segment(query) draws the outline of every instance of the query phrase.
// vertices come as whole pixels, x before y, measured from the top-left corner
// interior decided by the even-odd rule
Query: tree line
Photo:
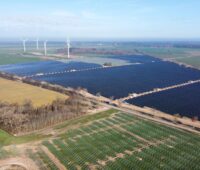
[[[22,105],[16,104],[0,103],[0,128],[10,133],[14,134],[18,134],[36,130],[49,126],[53,125],[60,122],[82,115],[87,113],[89,109],[92,109],[97,106],[96,104],[88,100],[84,97],[76,94],[72,95],[67,99],[65,100],[58,99],[54,101],[50,104],[45,106],[37,107],[39,108],[34,108],[31,102],[32,101],[25,101]]]
[[[79,90],[85,90],[80,88],[76,89],[71,88],[67,88],[57,85],[50,84],[47,82],[43,82],[24,77],[20,77],[10,73],[0,72],[0,77],[11,80],[16,81],[20,81],[20,82],[36,86],[46,89],[58,92],[69,96],[69,98],[65,100],[58,99],[54,101],[50,104],[36,108],[35,109],[30,101],[26,101],[21,105],[16,103],[12,104],[0,102],[0,128],[4,130],[13,134],[18,134],[40,129],[45,127],[50,126],[68,119],[87,113],[89,109],[94,109],[92,108],[98,107],[96,103],[85,97],[79,93]]]

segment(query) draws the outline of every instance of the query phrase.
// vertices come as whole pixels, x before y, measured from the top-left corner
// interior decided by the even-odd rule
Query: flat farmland
[[[39,58],[30,54],[28,54],[24,55],[22,49],[18,47],[19,48],[15,47],[10,47],[8,44],[6,47],[2,47],[1,43],[0,46],[0,65],[14,64],[19,63],[33,62],[37,61],[41,61],[42,59]]]
[[[20,56],[14,56],[5,54],[1,54],[0,52],[0,65],[12,64],[21,63],[32,62],[36,61],[40,61],[41,60],[35,57],[25,57],[18,55]]]
[[[42,169],[115,169],[184,169],[200,169],[200,136],[195,134],[190,133],[162,125],[148,120],[144,120],[129,114],[115,111],[104,117],[100,117],[96,119],[91,119],[87,122],[79,124],[81,127],[69,129],[69,126],[64,134],[59,135],[59,137],[43,141],[43,143],[36,149],[29,152],[31,157],[38,165]]]
[[[195,49],[189,48],[184,48],[166,47],[162,47],[158,48],[148,47],[144,48],[146,47],[137,48],[137,47],[135,48],[144,53],[163,59],[169,59],[173,61],[178,62],[185,64],[190,65],[196,68],[200,68],[200,61],[199,56],[200,58],[200,52],[199,48],[193,48]]]
[[[59,93],[44,89],[42,89],[42,88],[30,85],[19,82],[9,80],[1,78],[0,79],[0,101],[2,102],[15,103],[22,104],[27,100],[31,100],[34,107],[38,107],[44,105],[51,104],[51,102],[59,98],[62,99],[67,99],[67,96]]]

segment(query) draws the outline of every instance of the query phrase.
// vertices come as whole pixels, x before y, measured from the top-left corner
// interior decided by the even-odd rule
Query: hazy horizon
[[[172,42],[200,42],[200,38],[83,38],[73,37],[69,37],[72,42],[74,41],[75,42],[139,42],[165,42],[163,43]],[[65,42],[66,40],[67,39],[63,36],[64,37],[57,37],[59,38],[54,37],[30,37],[26,36],[28,37],[14,37],[16,38],[11,37],[7,37],[1,38],[0,36],[0,42],[20,42],[24,39],[26,39],[28,43],[29,42],[35,42],[37,38],[38,38],[38,40],[42,42],[43,41],[47,40],[49,42]]]
[[[16,39],[40,37],[41,39],[45,38],[62,39],[68,36],[75,39],[132,39],[136,40],[167,39],[200,39],[200,25],[199,21],[200,13],[199,11],[200,1],[192,0],[177,0],[176,2],[173,0],[164,1],[154,0],[127,0],[123,1],[119,0],[110,0],[109,2],[105,0],[76,0],[72,1],[68,0],[59,0],[55,1],[49,0],[45,0],[41,1],[37,0],[20,0],[16,1],[12,0],[1,2],[0,11],[0,18],[1,22],[0,27],[0,39],[7,39],[11,38]]]

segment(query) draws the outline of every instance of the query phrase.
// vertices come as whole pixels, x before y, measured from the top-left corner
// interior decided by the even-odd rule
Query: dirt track
[[[4,170],[7,167],[13,165],[19,165],[17,166],[22,167],[27,170],[39,170],[35,163],[30,159],[27,157],[23,156],[23,157],[10,158],[2,160],[0,160],[0,170]]]

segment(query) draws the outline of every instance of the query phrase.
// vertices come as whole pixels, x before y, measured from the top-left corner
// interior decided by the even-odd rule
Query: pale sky
[[[44,38],[48,37],[53,38],[63,38],[68,37],[77,38],[121,38],[138,39],[142,38],[146,39],[151,38],[164,38],[168,39],[185,38],[200,38],[200,0],[1,0],[0,5],[0,38],[22,38],[37,37]]]

